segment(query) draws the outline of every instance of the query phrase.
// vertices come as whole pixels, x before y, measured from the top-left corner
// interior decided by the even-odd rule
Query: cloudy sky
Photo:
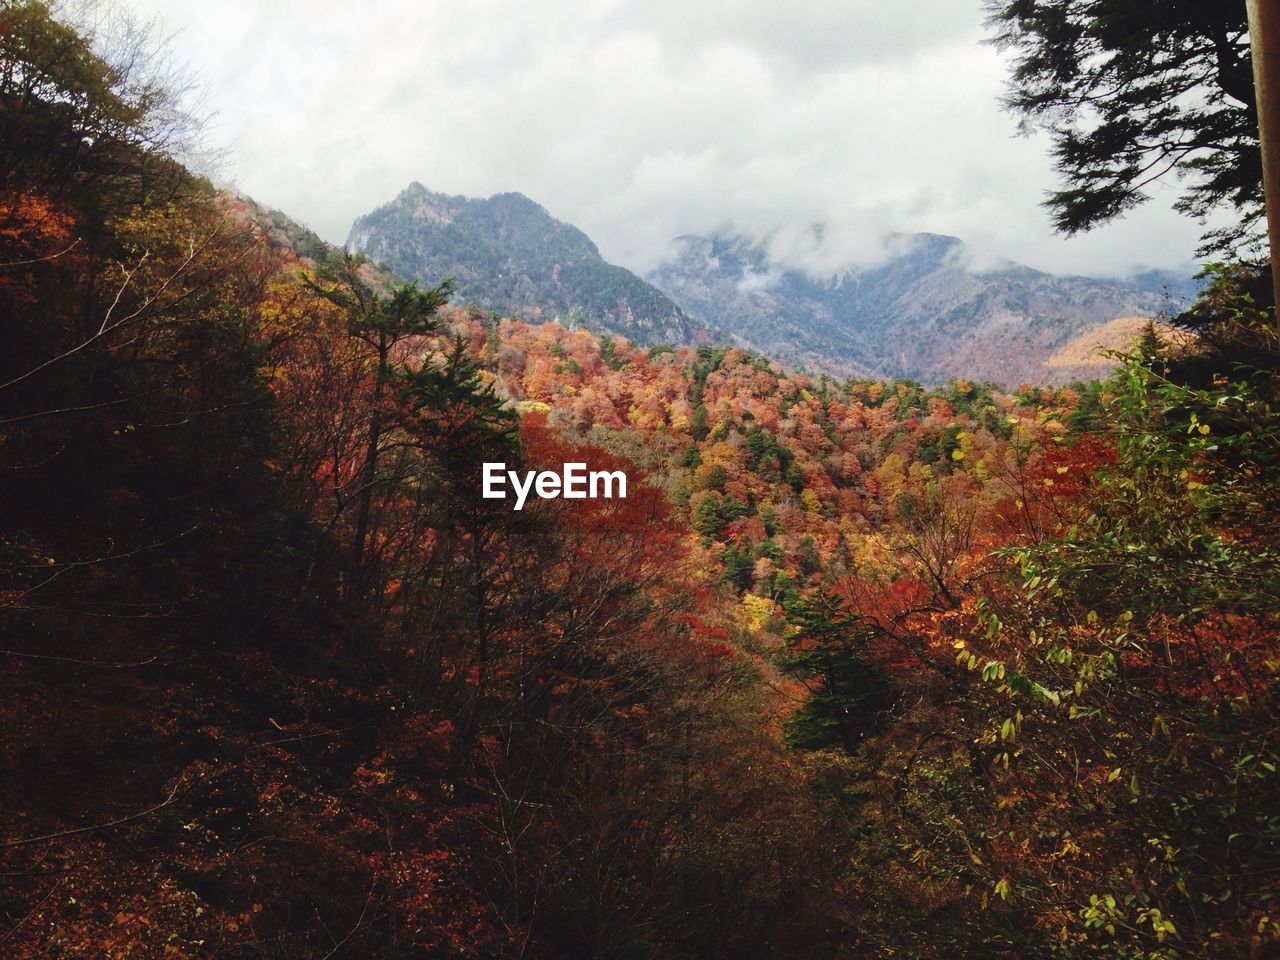
[[[142,18],[157,17],[175,52],[207,85],[213,141],[230,149],[222,178],[341,244],[353,219],[392,198],[413,179],[436,191],[479,196],[518,190],[589,233],[607,258],[641,272],[659,262],[674,236],[726,227],[774,239],[775,249],[816,270],[868,257],[886,231],[929,231],[959,235],[983,252],[1056,271],[1115,274],[1137,265],[1178,267],[1190,264],[1201,227],[1171,212],[1172,184],[1123,222],[1069,241],[1053,235],[1039,201],[1054,182],[1044,137],[1017,137],[1016,122],[997,105],[1007,68],[984,38],[979,0],[606,0],[219,0],[126,0]],[[821,249],[803,241],[814,223],[827,225]]]

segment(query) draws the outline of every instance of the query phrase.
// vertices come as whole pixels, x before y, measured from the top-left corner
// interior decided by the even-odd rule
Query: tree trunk
[[[1280,0],[1247,0],[1247,5],[1258,112],[1270,254],[1278,323],[1280,327]]]
[[[372,505],[373,489],[377,480],[377,467],[382,428],[382,397],[387,376],[389,347],[384,337],[380,339],[377,375],[374,388],[367,446],[362,472],[350,573],[349,598],[361,595],[363,587],[364,558]]]

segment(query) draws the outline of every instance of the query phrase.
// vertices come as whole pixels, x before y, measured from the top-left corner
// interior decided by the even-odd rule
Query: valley
[[[991,2],[976,53],[976,9],[959,6],[578,4],[195,5],[159,4],[195,31],[177,42],[112,5],[0,2],[0,858],[0,955],[11,960],[1262,960],[1280,948],[1280,342],[1272,265],[1227,243],[1258,239],[1263,193],[1243,6]],[[956,236],[888,233],[854,257],[792,254],[768,226],[689,233],[713,211],[773,205],[759,224],[813,221],[812,190],[847,222],[877,205],[936,212],[947,200],[909,177],[919,109],[942,97],[928,181],[990,117],[964,105],[1008,71],[1007,108],[1046,128],[1059,189],[1047,199],[1059,230],[1085,230],[1140,205],[1150,156],[1180,175],[1181,213],[1220,209],[1204,240],[1220,259],[1198,279],[1132,267],[1123,280],[1059,275],[984,256]],[[412,176],[409,166],[496,188],[574,169],[579,212],[612,196],[628,230],[685,234],[643,276],[610,262],[588,235],[517,192],[472,199],[411,184],[335,238],[333,223]],[[171,43],[216,60],[264,193],[221,182]],[[951,197],[1035,185],[1032,161],[1007,143],[948,184]],[[1171,257],[1181,241],[1146,230],[1144,245]],[[874,123],[832,122],[887,105]]]
[[[672,257],[642,277],[606,262],[586,235],[519,194],[500,194],[485,200],[435,194],[415,182],[389,204],[355,222],[346,245],[405,278],[431,284],[447,276],[455,279],[454,302],[534,322],[551,320],[568,328],[623,335],[644,345],[736,345],[818,374],[939,383],[954,377],[995,382],[1004,386],[1061,384],[1105,375],[1113,363],[1088,351],[1071,364],[1048,361],[1071,340],[1086,339],[1120,317],[1168,318],[1184,310],[1197,286],[1187,277],[1153,271],[1127,281],[1055,276],[1010,262],[985,264],[957,238],[926,234],[886,236],[881,260],[820,278],[771,258],[767,242],[729,233],[677,238]]]

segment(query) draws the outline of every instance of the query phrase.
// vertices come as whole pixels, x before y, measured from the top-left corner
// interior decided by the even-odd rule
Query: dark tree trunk
[[[1280,0],[1247,0],[1263,168],[1264,190],[1274,293],[1277,310],[1277,323],[1280,328]]]

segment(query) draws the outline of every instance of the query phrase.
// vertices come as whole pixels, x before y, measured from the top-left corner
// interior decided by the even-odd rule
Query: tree
[[[0,939],[5,957],[93,956],[270,958],[385,957],[830,957],[849,931],[840,918],[842,859],[799,769],[762,722],[773,699],[731,647],[702,551],[687,551],[683,518],[623,455],[562,441],[561,424],[527,412],[521,423],[465,336],[441,337],[434,311],[444,292],[396,288],[316,241],[302,246],[248,203],[216,194],[147,139],[165,116],[94,126],[128,98],[89,42],[33,4],[0,2],[0,162],[0,220],[0,504],[0,762]],[[535,502],[521,512],[478,496],[478,463],[497,459],[546,466],[575,461],[630,473],[627,498]],[[562,339],[593,374],[598,423],[644,398],[651,453],[670,439],[649,411],[676,400],[677,361],[651,363],[617,340],[618,370],[601,371],[583,336]],[[755,492],[731,476],[725,517],[743,515]],[[339,269],[330,281],[312,281],[310,256]],[[483,322],[453,309],[452,330]],[[75,74],[102,79],[99,91],[75,86]]]
[[[1280,5],[1272,0],[1247,0],[1255,87],[1257,91],[1257,107],[1264,189],[1274,303],[1280,304],[1280,198],[1276,195],[1280,188],[1280,70],[1275,62],[1280,56]]]
[[[1275,633],[1280,597],[1277,575],[1277,379],[1274,370],[1242,371],[1238,379],[1220,376],[1202,389],[1166,377],[1160,360],[1134,352],[1110,382],[1102,413],[1117,448],[1115,464],[1099,468],[1061,533],[1006,552],[1008,580],[991,577],[979,612],[984,625],[955,646],[975,679],[966,700],[988,714],[986,735],[950,725],[995,755],[984,776],[1020,812],[999,814],[980,832],[977,808],[968,818],[971,834],[1005,838],[990,862],[988,881],[999,896],[1046,928],[1059,923],[1065,955],[1250,957],[1274,952],[1280,929],[1271,918],[1280,835],[1272,815],[1280,790],[1274,736],[1277,701]],[[1056,873],[1054,861],[1070,858],[1074,868]]]
[[[534,569],[542,560],[527,522],[529,518],[511,511],[505,502],[476,497],[484,461],[519,462],[516,417],[483,378],[478,363],[469,355],[470,343],[459,334],[449,341],[438,361],[402,372],[400,406],[409,412],[405,436],[421,451],[423,476],[411,478],[441,549],[431,551],[440,569],[418,579],[418,589],[449,600],[453,619],[469,628],[475,652],[476,688],[461,726],[461,754],[469,749],[479,728],[492,671],[493,641],[503,619],[502,606],[522,608],[541,592],[535,575],[520,580],[516,571]],[[530,549],[535,558],[524,564],[516,559]]]
[[[694,510],[691,522],[693,529],[700,534],[708,541],[718,533],[722,524],[718,499],[715,494],[708,493],[701,498]]]
[[[893,677],[881,666],[870,659],[869,648],[877,629],[860,615],[849,611],[830,591],[820,588],[810,598],[792,604],[787,612],[795,631],[788,641],[789,654],[782,665],[787,672],[813,685],[812,695],[788,722],[787,739],[790,744],[806,750],[837,746],[850,750],[871,730],[878,726],[896,699]]]
[[[195,152],[200,123],[185,107],[188,80],[170,67],[162,39],[152,30],[117,14],[100,20],[106,29],[83,33],[59,19],[60,6],[35,1],[0,5],[0,191],[25,184],[58,202],[73,202],[89,220],[98,222],[126,207],[199,191],[199,184],[173,158]],[[88,3],[80,11],[89,14],[95,5]]]
[[[754,564],[752,558],[749,544],[744,544],[742,548],[732,545],[728,546],[721,555],[721,561],[723,565],[722,580],[733,585],[735,589],[740,591],[749,589],[753,580],[753,572]]]
[[[416,284],[399,284],[386,295],[376,291],[361,273],[364,258],[347,254],[333,269],[327,270],[321,282],[307,281],[313,291],[348,312],[350,336],[362,342],[369,348],[375,368],[369,418],[357,497],[357,513],[350,568],[350,589],[358,593],[361,589],[374,493],[380,482],[378,469],[382,442],[390,425],[384,407],[391,382],[403,374],[393,362],[395,348],[408,338],[433,335],[441,329],[435,315],[453,290],[451,280],[427,290],[420,290]]]
[[[1177,209],[1199,219],[1223,207],[1240,213],[1240,225],[1207,232],[1202,252],[1255,249],[1263,200],[1257,112],[1245,0],[1171,0],[1157,4],[1131,0],[988,0],[994,46],[1013,54],[1013,71],[1005,104],[1021,118],[1025,129],[1041,128],[1053,137],[1052,153],[1064,184],[1045,201],[1059,230],[1070,235],[1110,221],[1146,201],[1145,187],[1167,176],[1187,177]]]

